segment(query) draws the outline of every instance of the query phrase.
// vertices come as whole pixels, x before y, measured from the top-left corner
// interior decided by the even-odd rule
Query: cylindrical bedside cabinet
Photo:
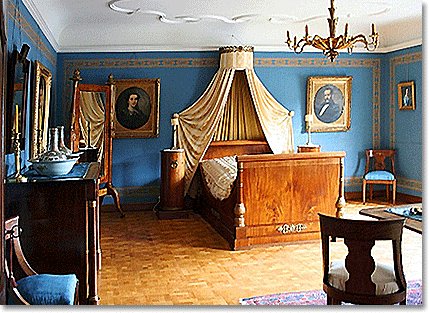
[[[183,149],[165,149],[161,151],[161,180],[160,201],[157,207],[156,212],[159,219],[188,218],[188,211],[184,211],[184,186],[185,182],[184,178],[185,174],[185,157]]]
[[[298,153],[309,152],[320,152],[321,150],[321,149],[320,145],[315,145],[311,146],[305,145],[301,145],[303,146],[298,146]]]

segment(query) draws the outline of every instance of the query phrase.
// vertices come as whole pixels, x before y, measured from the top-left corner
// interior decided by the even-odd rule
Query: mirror
[[[37,159],[44,151],[46,149],[48,137],[48,126],[50,103],[50,98],[52,79],[52,74],[45,66],[38,61],[34,61],[34,74],[32,98],[32,102],[31,133],[30,155],[31,159]]]
[[[99,161],[100,165],[100,172],[99,179],[100,187],[99,191],[100,205],[104,196],[109,195],[113,197],[116,208],[121,214],[122,218],[124,214],[120,206],[119,195],[112,183],[112,140],[110,123],[113,97],[114,91],[114,82],[112,74],[109,77],[106,85],[80,84],[81,79],[80,72],[76,70],[72,79],[74,81],[72,106],[71,139],[71,145],[73,152],[84,152],[80,159],[89,162]],[[97,154],[92,154],[94,150]]]
[[[105,140],[106,130],[105,132],[106,102],[107,98],[110,93],[110,89],[109,86],[104,86],[80,84],[77,90],[77,98],[78,108],[74,123],[75,135],[75,143],[73,144],[74,152],[83,151],[87,149],[91,149],[96,148],[97,154],[96,161],[100,162],[101,166],[100,171],[100,180],[104,182],[107,170],[105,168],[106,163],[105,161],[108,157],[105,153]]]
[[[15,48],[12,53],[8,62],[8,79],[6,123],[6,153],[13,153],[13,144],[12,140],[17,132],[18,134],[21,151],[25,146],[25,135],[26,109],[28,89],[30,61],[27,58],[30,47],[24,43],[19,53]]]

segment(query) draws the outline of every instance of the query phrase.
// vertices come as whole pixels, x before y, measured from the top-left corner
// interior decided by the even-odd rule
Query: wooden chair
[[[19,217],[15,217],[5,221],[5,245],[6,249],[5,268],[7,282],[8,300],[8,304],[39,305],[50,305],[79,304],[78,297],[78,291],[79,283],[75,274],[60,275],[44,274],[37,274],[27,261],[23,253],[19,239],[21,230],[18,224]],[[19,270],[14,268],[16,261],[20,266]],[[19,278],[14,276],[23,276]]]
[[[400,303],[402,305],[406,305],[406,294],[407,286],[403,271],[402,261],[401,246],[404,218],[399,218],[384,220],[349,220],[324,215],[319,213],[322,247],[323,269],[323,289],[327,295],[327,305],[346,303],[381,305]],[[393,266],[375,262],[370,252],[377,240],[388,240],[392,242],[393,258]],[[349,251],[344,260],[330,261],[330,244],[329,237],[342,238]]]
[[[366,158],[365,173],[363,177],[363,203],[366,204],[366,185],[369,184],[369,198],[372,199],[373,195],[373,184],[382,184],[386,185],[386,193],[387,201],[389,201],[389,190],[392,185],[392,201],[394,205],[396,201],[396,184],[395,161],[395,150],[382,150],[366,149]]]

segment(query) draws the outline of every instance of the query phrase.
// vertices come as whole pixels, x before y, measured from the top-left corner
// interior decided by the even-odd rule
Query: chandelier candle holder
[[[298,41],[296,36],[294,36],[293,45],[290,38],[290,34],[288,30],[286,43],[291,50],[298,54],[302,53],[305,46],[311,46],[317,49],[322,50],[324,55],[329,58],[332,63],[339,54],[339,50],[347,49],[348,53],[351,54],[356,43],[360,43],[363,44],[364,48],[369,51],[374,51],[378,46],[379,35],[376,31],[374,23],[372,26],[372,32],[368,40],[364,34],[359,34],[351,37],[348,32],[348,23],[345,24],[344,34],[336,36],[336,27],[339,19],[335,15],[334,0],[331,0],[331,7],[328,9],[330,13],[330,18],[328,18],[329,30],[329,37],[325,38],[320,37],[319,35],[309,36],[308,25],[305,26],[305,34],[303,38]]]

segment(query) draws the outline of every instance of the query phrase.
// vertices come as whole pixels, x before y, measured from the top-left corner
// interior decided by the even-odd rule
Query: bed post
[[[346,204],[345,198],[344,195],[344,159],[342,156],[340,159],[340,168],[339,187],[339,197],[336,203],[336,209],[337,207],[336,216],[337,218],[341,218],[343,215],[342,208],[344,208]]]
[[[244,212],[245,214],[246,209],[243,202],[243,185],[242,178],[243,166],[243,162],[238,162],[237,184],[238,190],[237,194],[238,200],[236,205],[234,209],[235,219],[234,219],[236,228],[237,227],[245,227]]]

